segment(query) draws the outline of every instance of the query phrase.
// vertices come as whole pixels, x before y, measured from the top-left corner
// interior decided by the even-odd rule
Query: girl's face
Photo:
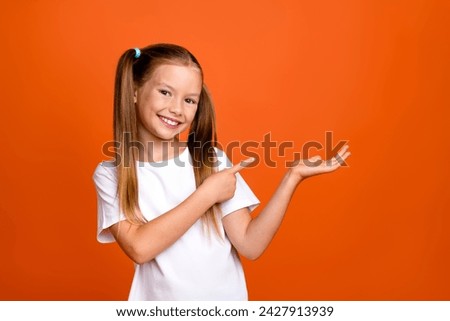
[[[159,66],[155,69],[151,78],[135,92],[135,98],[137,118],[138,136],[144,143],[150,141],[172,141],[180,133],[188,129],[193,121],[196,111],[202,87],[202,79],[200,70],[194,67],[166,64]]]

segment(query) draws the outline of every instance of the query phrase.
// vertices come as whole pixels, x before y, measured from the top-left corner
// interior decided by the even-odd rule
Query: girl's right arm
[[[140,264],[150,261],[157,255],[169,247],[185,233],[210,207],[217,203],[220,203],[233,197],[236,186],[236,179],[235,174],[245,166],[238,164],[233,167],[214,174],[209,177],[185,200],[176,207],[154,219],[144,224],[140,225],[132,224],[125,220],[112,225],[109,229],[117,242],[122,249],[135,263]]]

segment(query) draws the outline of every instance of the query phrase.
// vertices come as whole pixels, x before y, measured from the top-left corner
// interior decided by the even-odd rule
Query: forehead
[[[149,81],[153,85],[158,85],[165,84],[170,86],[177,90],[183,91],[196,92],[200,93],[202,85],[202,78],[201,73],[199,69],[193,66],[188,66],[167,64],[163,64],[155,68]]]

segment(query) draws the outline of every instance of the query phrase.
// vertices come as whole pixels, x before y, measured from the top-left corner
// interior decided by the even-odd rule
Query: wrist
[[[288,170],[284,178],[287,184],[296,186],[300,184],[305,178],[300,175],[301,174],[296,173],[291,169],[289,170]]]
[[[201,184],[196,190],[195,192],[202,202],[204,202],[212,206],[217,203],[217,200],[215,194],[212,190],[208,188],[203,184]]]

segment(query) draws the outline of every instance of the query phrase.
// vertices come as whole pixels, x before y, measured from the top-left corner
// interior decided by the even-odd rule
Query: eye
[[[159,90],[160,93],[165,96],[171,96],[171,93],[169,91],[165,90]]]
[[[184,100],[189,104],[197,104],[197,102],[195,100],[188,98]]]

